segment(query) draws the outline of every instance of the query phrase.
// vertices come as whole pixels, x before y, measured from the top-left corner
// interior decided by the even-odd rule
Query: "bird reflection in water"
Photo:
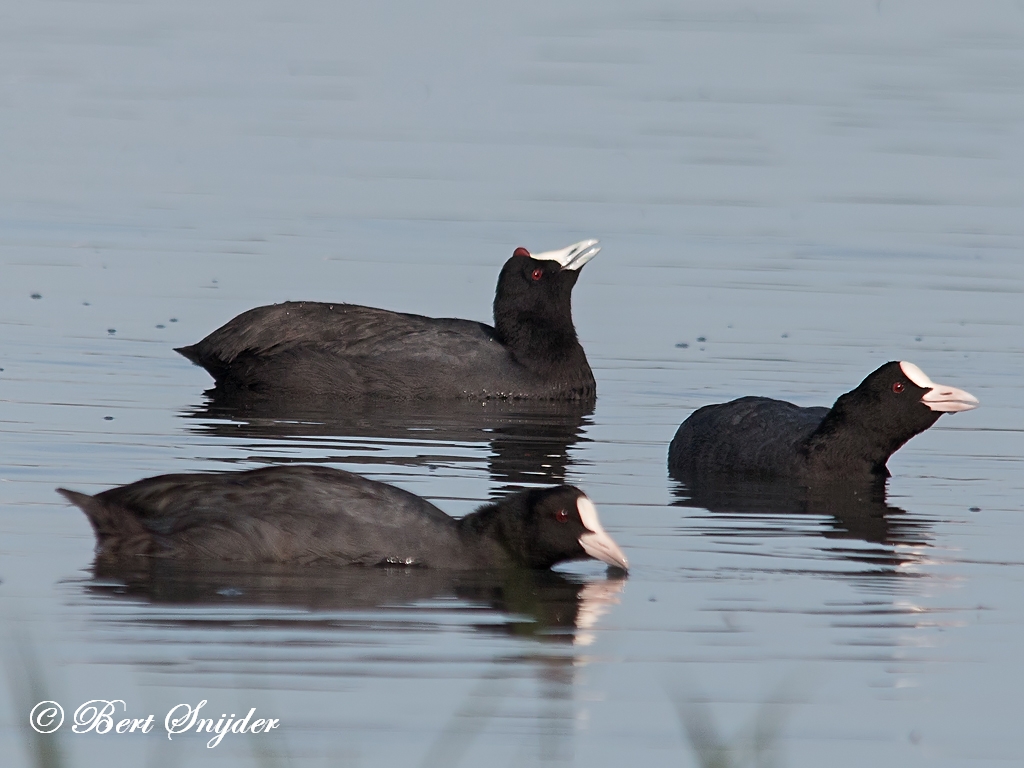
[[[729,521],[728,530],[717,524],[708,532],[718,536],[738,536],[759,537],[806,534],[806,527],[797,519],[808,516],[818,516],[828,521],[819,534],[832,540],[846,540],[851,543],[825,549],[830,555],[880,568],[884,572],[905,573],[910,566],[924,561],[931,537],[931,521],[888,503],[886,481],[881,479],[865,482],[822,484],[809,487],[782,481],[767,481],[728,476],[677,478],[673,492],[676,505],[707,510]],[[857,540],[871,546],[856,546]]]
[[[205,685],[216,675],[229,682],[273,671],[271,686],[304,688],[309,682],[288,682],[288,673],[323,678],[318,687],[332,677],[376,678],[385,686],[408,665],[412,680],[424,674],[416,665],[425,663],[436,674],[436,661],[450,662],[455,643],[412,645],[400,633],[410,637],[456,626],[483,637],[514,639],[515,646],[485,644],[465,662],[477,678],[462,700],[434,699],[431,706],[450,711],[443,728],[433,736],[420,764],[435,766],[459,764],[492,722],[512,720],[534,738],[520,739],[519,754],[535,751],[540,762],[571,762],[575,732],[574,699],[578,669],[590,660],[579,647],[590,644],[601,618],[619,602],[625,577],[590,578],[547,570],[446,571],[422,568],[288,566],[273,564],[246,569],[226,562],[201,566],[154,559],[135,567],[98,559],[83,590],[95,599],[132,606],[130,617],[120,607],[110,615],[128,644],[139,645],[138,630],[147,640],[203,648],[180,670],[198,673]],[[170,672],[161,653],[155,669]],[[180,687],[182,678],[176,671],[173,684]]]
[[[249,627],[266,622],[280,626],[289,625],[289,613],[277,619],[245,615],[245,607],[278,607],[306,611],[300,626],[355,626],[361,624],[370,631],[384,623],[393,628],[387,616],[398,611],[421,613],[423,619],[442,611],[449,615],[459,615],[476,631],[574,645],[590,644],[597,621],[617,602],[625,583],[624,576],[589,581],[555,571],[522,569],[455,571],[421,568],[260,564],[258,568],[230,563],[182,563],[150,558],[141,567],[97,558],[93,579],[85,583],[86,592],[99,597],[142,599],[156,606],[220,606],[243,609],[217,618],[204,613],[201,620],[221,627],[235,623]],[[196,617],[185,613],[181,622],[195,627]],[[163,614],[158,621],[164,626],[173,621]]]
[[[346,403],[288,406],[275,402],[255,403],[250,399],[238,401],[213,389],[207,392],[208,404],[184,412],[181,416],[193,422],[192,432],[229,439],[244,451],[237,461],[262,460],[272,464],[290,461],[277,452],[283,447],[316,447],[317,456],[302,455],[302,463],[381,464],[406,467],[474,465],[484,461],[494,483],[492,498],[531,484],[563,484],[572,461],[571,448],[587,439],[582,435],[593,411],[593,405],[568,402],[529,401]],[[466,447],[489,447],[489,451],[482,459],[466,451]]]

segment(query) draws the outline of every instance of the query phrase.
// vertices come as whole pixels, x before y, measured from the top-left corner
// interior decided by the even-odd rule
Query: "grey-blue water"
[[[0,744],[6,765],[34,765],[18,643],[31,645],[48,694],[68,710],[57,737],[67,766],[140,765],[742,765],[760,731],[763,761],[781,766],[1012,765],[1024,759],[1020,728],[1024,610],[1021,497],[1024,249],[1024,2],[731,2],[349,4],[325,2],[38,2],[0,6],[0,600],[7,693],[0,697]],[[459,515],[512,486],[562,479],[586,489],[633,566],[622,582],[591,561],[530,584],[457,584],[416,573],[169,574],[154,586],[92,574],[93,537],[85,518],[53,492],[58,485],[92,492],[162,472],[256,467],[279,461],[321,461],[402,486]],[[596,411],[574,421],[512,420],[464,431],[383,412],[328,426],[233,418],[204,409],[209,376],[174,353],[246,308],[287,299],[346,301],[412,312],[488,320],[497,271],[514,248],[551,249],[594,236],[604,251],[581,272],[573,313],[600,386]],[[699,405],[754,393],[825,406],[887,359],[904,359],[981,398],[979,410],[945,417],[892,458],[887,509],[868,517],[704,507],[666,476],[666,446],[680,421]],[[167,739],[162,718],[172,706],[206,700],[211,715],[248,712],[282,720],[271,734],[230,734],[213,750],[195,733]],[[71,734],[72,711],[88,699],[124,699],[130,717],[157,716],[151,734]]]

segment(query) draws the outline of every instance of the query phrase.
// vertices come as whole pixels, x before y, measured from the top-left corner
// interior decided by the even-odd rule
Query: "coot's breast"
[[[699,409],[681,424],[670,446],[669,455],[669,471],[681,480],[703,475],[741,474],[761,478],[798,477],[803,473],[805,459],[801,449],[802,444],[817,427],[830,409],[822,407],[803,408],[787,402],[761,397],[745,397],[727,403],[706,406]]]

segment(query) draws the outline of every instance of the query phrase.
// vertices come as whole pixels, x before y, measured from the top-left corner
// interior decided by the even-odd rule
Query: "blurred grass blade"
[[[60,740],[57,733],[44,734],[36,731],[29,723],[29,714],[38,702],[54,699],[46,682],[42,666],[27,635],[20,631],[12,632],[12,638],[4,658],[16,721],[28,740],[32,763],[35,768],[63,768],[65,764],[60,747]]]

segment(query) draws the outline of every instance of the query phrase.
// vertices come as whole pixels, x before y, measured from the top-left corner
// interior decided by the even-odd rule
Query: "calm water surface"
[[[267,736],[230,735],[214,750],[193,734],[76,735],[59,731],[67,765],[711,765],[715,746],[734,746],[736,765],[760,728],[782,766],[1011,765],[1024,759],[1019,727],[1024,607],[1021,498],[1024,250],[1024,3],[876,2],[825,8],[816,3],[517,3],[498,9],[451,1],[396,8],[321,2],[41,2],[0,8],[0,606],[9,694],[0,698],[0,744],[7,765],[32,765],[19,644],[31,646],[48,695],[70,711],[88,699],[123,699],[137,717],[206,699],[211,715],[256,710],[283,723]],[[58,484],[90,492],[157,473],[251,467],[290,461],[324,462],[402,486],[459,515],[511,487],[565,480],[586,489],[634,567],[625,581],[588,562],[522,580],[391,571],[347,573],[313,571],[93,573],[91,529],[53,490]],[[544,250],[589,237],[604,245],[575,288],[575,320],[600,384],[594,412],[350,413],[283,421],[271,414],[244,418],[203,398],[210,377],[174,353],[248,307],[288,299],[344,301],[486,321],[499,267],[517,245]],[[893,457],[887,499],[868,506],[754,504],[741,493],[707,495],[677,485],[665,472],[666,447],[678,423],[697,406],[755,393],[824,406],[888,359],[907,359],[983,401],[978,411],[946,417]]]

